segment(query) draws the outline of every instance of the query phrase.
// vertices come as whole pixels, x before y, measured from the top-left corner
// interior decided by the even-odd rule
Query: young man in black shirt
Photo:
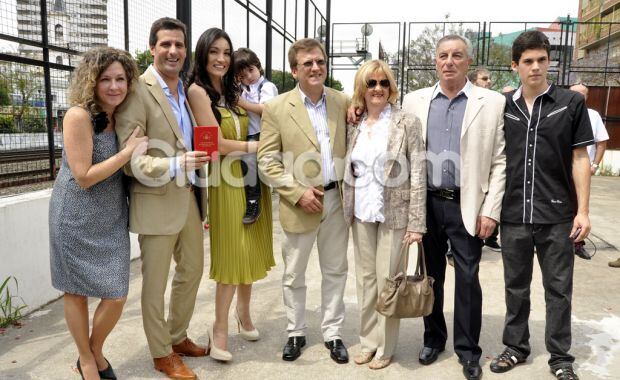
[[[505,283],[506,315],[503,338],[506,349],[492,361],[490,367],[492,372],[505,372],[525,361],[530,352],[528,323],[530,308],[530,287],[535,249],[541,269],[546,303],[546,320],[545,343],[550,356],[549,363],[552,373],[559,379],[578,379],[572,367],[575,358],[568,353],[571,345],[571,303],[574,262],[573,242],[583,240],[590,232],[589,208],[590,163],[586,147],[594,142],[587,109],[582,95],[547,83],[550,44],[546,36],[540,31],[526,31],[515,40],[512,47],[512,67],[519,75],[522,87],[506,94],[506,104],[504,120],[507,158],[506,187],[501,216],[502,252]],[[571,182],[574,182],[578,201],[576,217],[571,199]]]

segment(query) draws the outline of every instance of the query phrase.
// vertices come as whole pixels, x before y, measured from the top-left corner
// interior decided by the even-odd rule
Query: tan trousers
[[[195,196],[190,196],[190,205],[186,222],[179,233],[172,235],[139,235],[142,265],[142,274],[143,278],[141,299],[143,324],[152,358],[159,358],[164,357],[172,353],[171,345],[179,343],[187,337],[186,331],[193,314],[198,287],[202,276],[204,263],[203,229]],[[176,264],[170,297],[168,319],[165,319],[164,308],[164,294],[166,290],[171,261],[173,257]]]
[[[316,239],[322,277],[321,288],[321,329],[324,341],[328,341],[341,338],[341,331],[345,314],[345,308],[343,299],[348,270],[347,257],[348,232],[344,219],[341,200],[337,188],[324,193],[323,213],[321,223],[316,230],[306,233],[290,233],[285,231],[282,246],[283,261],[285,265],[283,279],[283,295],[287,319],[287,326],[288,336],[305,336],[306,324],[305,316],[306,302],[306,289],[305,274],[311,250]]]
[[[406,228],[394,230],[388,228],[382,223],[365,223],[355,219],[352,226],[352,231],[355,256],[355,267],[358,304],[360,308],[360,340],[363,352],[376,352],[376,357],[381,359],[386,358],[391,358],[394,353],[397,342],[400,320],[396,318],[387,318],[376,312],[375,307],[378,296],[385,284],[387,277],[396,274],[400,258],[400,251]]]

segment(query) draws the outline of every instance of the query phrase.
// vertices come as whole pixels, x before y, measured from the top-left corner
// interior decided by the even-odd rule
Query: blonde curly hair
[[[99,106],[95,91],[99,77],[112,63],[118,62],[122,65],[126,75],[129,93],[134,82],[139,75],[137,66],[130,54],[123,50],[109,47],[98,47],[85,52],[80,63],[72,74],[72,78],[69,90],[69,101],[72,106],[80,106],[89,110],[93,115],[102,111],[101,107]]]

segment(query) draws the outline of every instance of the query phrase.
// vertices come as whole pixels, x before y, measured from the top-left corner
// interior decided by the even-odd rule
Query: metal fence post
[[[403,39],[402,44],[401,71],[401,88],[400,99],[401,105],[404,96],[407,79],[407,75],[405,69],[405,60],[408,55],[407,48],[408,48],[406,40],[407,36],[407,23],[403,21]]]
[[[331,32],[331,27],[330,29],[331,21],[331,0],[326,0],[326,14],[325,37],[325,48],[326,52],[330,53],[330,49],[331,43],[330,44]],[[328,58],[327,60],[328,70],[327,72],[329,73],[330,63]],[[333,78],[330,74],[330,82],[331,80],[330,86],[333,85]]]
[[[186,25],[186,57],[185,61],[183,65],[183,72],[186,73],[188,72],[191,60],[192,54],[191,46],[192,42],[192,38],[191,33],[192,29],[191,16],[192,3],[191,0],[176,0],[176,18]]]
[[[309,34],[308,33],[308,28],[309,10],[309,0],[305,0],[305,8],[304,27],[304,38],[308,38]]]
[[[482,56],[480,62],[481,62],[480,65],[482,66],[486,66],[485,56],[486,50],[486,20],[483,24],[482,35]]]
[[[54,143],[53,122],[52,118],[53,110],[53,100],[51,90],[51,77],[49,59],[49,40],[48,33],[47,10],[47,5],[46,0],[40,0],[40,4],[42,40],[43,64],[44,72],[46,115],[46,122],[48,138],[49,166],[50,174],[50,178],[55,179],[55,150]]]
[[[123,0],[124,28],[124,42],[125,50],[130,53],[129,50],[130,49],[129,44],[129,15],[128,4],[128,0]]]
[[[561,30],[565,28],[562,27],[564,24],[566,27],[564,39],[564,45],[562,51],[562,74],[560,78],[561,80],[561,85],[566,85],[570,80],[570,72],[567,73],[567,62],[571,59],[568,57],[569,43],[569,35],[571,32],[572,26],[572,22],[570,18],[570,13],[567,17],[566,24],[562,23],[560,24]]]
[[[272,36],[273,4],[273,0],[266,0],[266,10],[267,20],[266,27],[265,64],[265,76],[268,78],[272,78]]]

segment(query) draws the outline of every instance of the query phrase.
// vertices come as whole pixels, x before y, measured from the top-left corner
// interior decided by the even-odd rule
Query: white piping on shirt
[[[527,149],[529,141],[529,132],[531,120],[521,109],[515,100],[513,99],[515,105],[524,116],[528,123],[526,135],[526,139],[524,159],[524,169],[523,192],[523,215],[522,219],[525,224],[525,215],[526,193],[526,184],[527,162]]]
[[[514,115],[511,114],[506,112],[505,115],[507,117],[514,120],[519,121],[520,121],[520,119]]]
[[[546,117],[549,117],[559,113],[567,109],[569,107],[565,106],[564,107],[557,109],[548,114]]]
[[[531,190],[530,212],[530,223],[534,222],[533,221],[533,197],[535,182],[535,162],[536,164],[535,157],[536,153],[537,135],[537,129],[539,125],[542,108],[542,102],[543,104],[542,98],[540,104],[539,109],[539,113],[536,127],[535,128],[535,135],[533,151],[532,164],[532,182],[531,186],[532,192]]]

